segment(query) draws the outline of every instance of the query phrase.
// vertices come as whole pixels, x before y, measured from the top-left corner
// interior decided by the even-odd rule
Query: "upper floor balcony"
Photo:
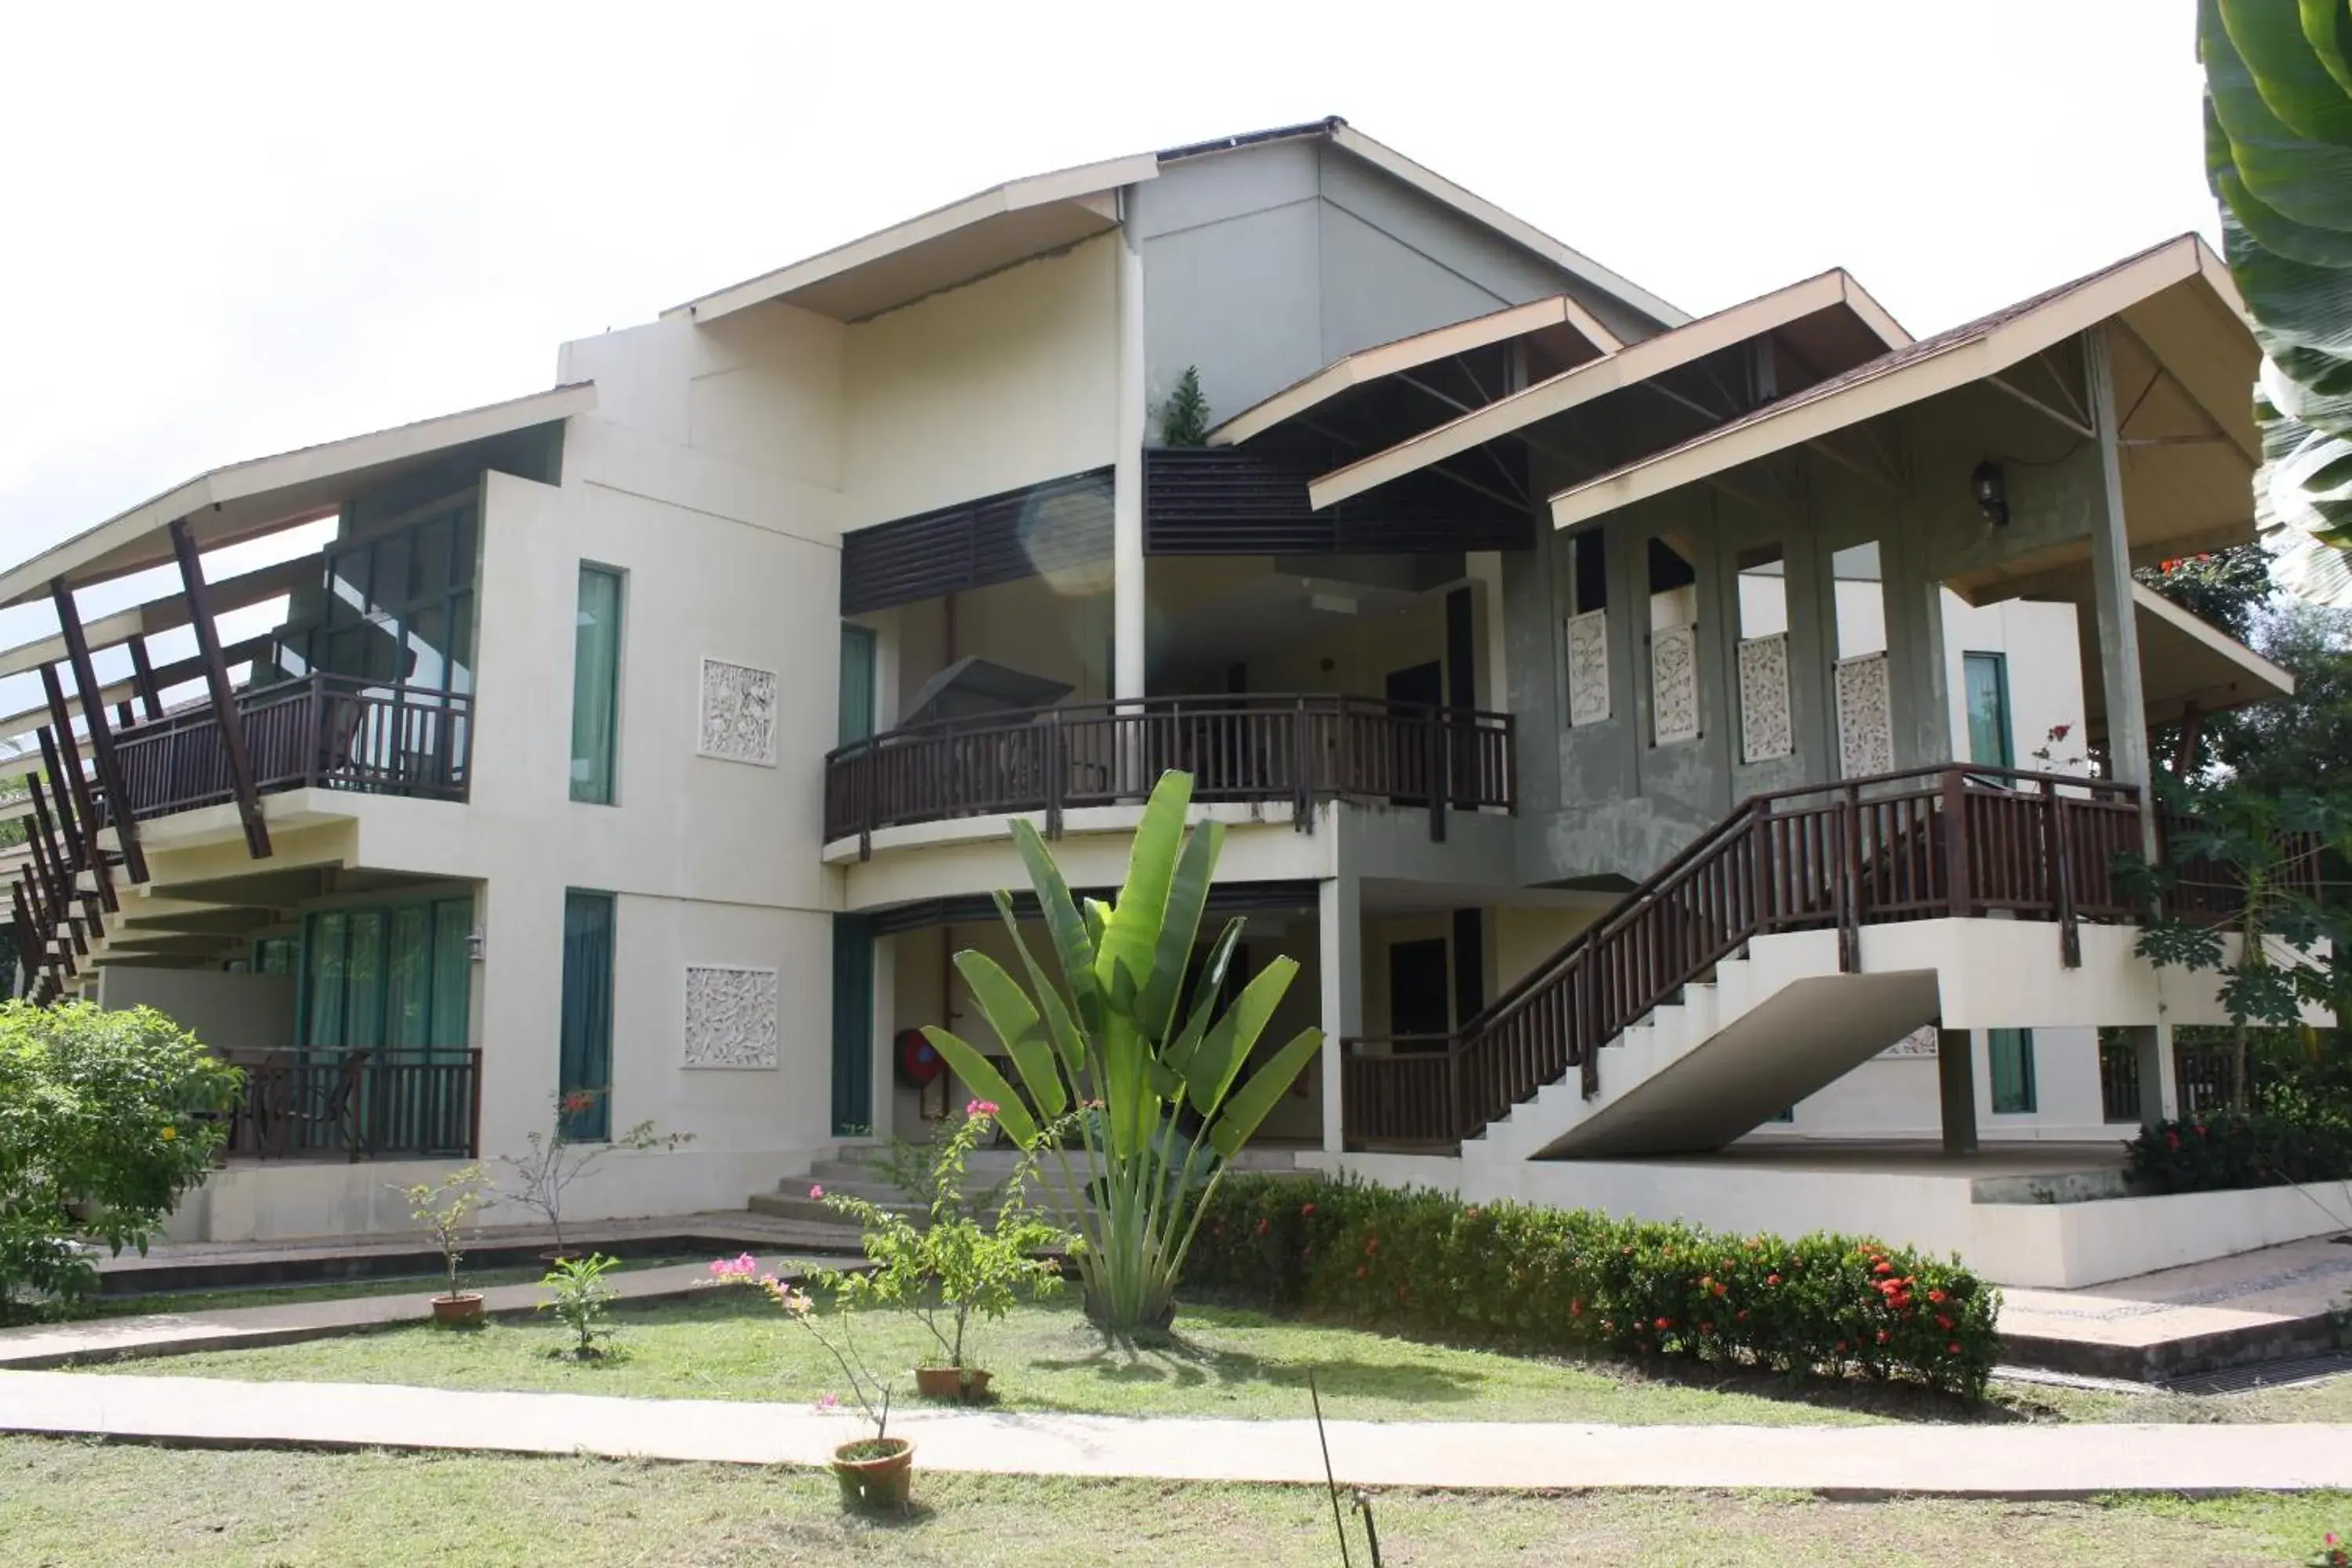
[[[842,747],[826,756],[825,837],[829,843],[856,837],[864,850],[878,829],[973,816],[1037,813],[1053,837],[1066,809],[1142,801],[1161,772],[1177,768],[1194,775],[1196,800],[1272,806],[1303,826],[1319,801],[1350,800],[1427,810],[1436,837],[1449,811],[1508,813],[1516,809],[1514,723],[1508,713],[1332,693],[1170,696],[1029,708],[896,728]]]

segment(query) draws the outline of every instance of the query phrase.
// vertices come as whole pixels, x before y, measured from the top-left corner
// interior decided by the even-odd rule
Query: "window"
[[[837,914],[833,917],[834,962],[832,1127],[835,1137],[867,1136],[876,1131],[873,1102],[874,938],[870,921],[863,915]]]
[[[274,659],[289,676],[320,672],[428,692],[471,692],[470,663],[477,547],[477,501],[470,489],[370,527],[365,537],[331,543],[323,552],[324,569],[320,584],[298,590]]]
[[[1612,716],[1606,608],[1608,579],[1603,532],[1596,529],[1572,536],[1567,542],[1570,553],[1564,637],[1569,696],[1569,722],[1571,727],[1604,721]]]
[[[1969,651],[1963,656],[1969,757],[1970,763],[2003,767],[2015,765],[2004,655],[1999,653]]]
[[[274,969],[293,945],[293,939],[266,939],[256,945],[255,968],[259,973],[298,972],[303,987],[301,1044],[316,1048],[363,1048],[374,1047],[455,1053],[468,1048],[470,965],[466,938],[472,925],[472,900],[463,897],[394,906],[343,909],[312,913],[306,921],[299,963]]]
[[[1988,1030],[1988,1048],[1991,1079],[1991,1110],[1997,1114],[2031,1114],[2037,1110],[2032,1033],[2029,1028]]]
[[[846,745],[871,736],[876,723],[876,637],[871,629],[845,622],[841,629],[841,664],[839,682],[839,725],[837,744]]]
[[[1661,745],[1697,740],[1702,733],[1697,650],[1698,596],[1696,545],[1686,541],[1660,536],[1650,539],[1647,552],[1653,742]]]
[[[583,564],[580,567],[576,624],[570,793],[573,801],[610,805],[614,802],[618,672],[622,609],[622,574],[608,569]]]
[[[250,972],[258,974],[293,974],[299,973],[300,944],[297,937],[257,938],[254,945]]]
[[[1874,541],[1835,551],[1832,563],[1833,609],[1838,659],[1848,660],[1885,653],[1888,647],[1880,544]]]
[[[614,900],[607,893],[567,891],[564,912],[559,1076],[560,1123],[566,1137],[580,1142],[601,1142],[610,1138],[611,1044]]]
[[[1737,681],[1740,710],[1742,761],[1753,763],[1789,756],[1795,751],[1788,644],[1788,583],[1785,555],[1779,543],[1741,550],[1736,558],[1738,636]]]

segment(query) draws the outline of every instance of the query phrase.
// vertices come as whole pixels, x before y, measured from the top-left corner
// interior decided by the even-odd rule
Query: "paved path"
[[[430,1300],[438,1287],[423,1287],[398,1293],[308,1300],[280,1305],[89,1320],[0,1330],[0,1368],[40,1368],[82,1361],[136,1355],[168,1355],[211,1349],[245,1348],[328,1337],[430,1319]],[[707,1261],[615,1272],[605,1279],[623,1300],[648,1300],[681,1297],[706,1287],[710,1277]],[[493,1313],[529,1312],[548,1295],[537,1283],[520,1283],[485,1289],[485,1310]],[[763,1268],[789,1276],[806,1265],[800,1258],[768,1250],[759,1254]]]
[[[1337,1422],[1328,1426],[1333,1465],[1342,1484],[1488,1489],[1794,1489],[1844,1494],[1923,1493],[2011,1498],[2074,1497],[2109,1492],[2352,1489],[2352,1427],[2279,1425],[1781,1427]],[[761,1464],[821,1464],[835,1445],[865,1434],[863,1421],[775,1405],[539,1394],[440,1391],[385,1385],[257,1383],[36,1372],[0,1373],[0,1430],[255,1446],[460,1449]],[[1255,1482],[1320,1483],[1321,1458],[1311,1422],[923,1412],[894,1418],[891,1430],[915,1441],[919,1468],[938,1470]]]

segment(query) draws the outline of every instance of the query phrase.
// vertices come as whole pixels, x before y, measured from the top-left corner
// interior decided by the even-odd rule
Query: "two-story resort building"
[[[1374,1175],[1738,1224],[1850,1225],[1974,1252],[2001,1279],[2071,1278],[2174,1251],[2258,1246],[2301,1215],[2088,1260],[2067,1233],[1972,1231],[1976,1164],[1922,1166],[1916,1152],[2111,1142],[2179,1101],[2169,1026],[2217,1017],[2210,987],[2138,961],[2114,855],[2160,847],[2150,728],[2284,690],[2281,671],[2132,582],[2135,566],[2252,538],[2255,346],[2223,267],[2184,237],[1956,330],[1916,341],[1850,276],[1830,271],[1698,320],[1337,119],[1021,179],[561,351],[553,387],[510,402],[209,471],[0,575],[0,605],[51,605],[60,631],[2,653],[31,834],[11,869],[24,988],[164,1008],[252,1072],[228,1163],[181,1215],[184,1234],[253,1238],[399,1227],[388,1182],[417,1163],[514,1152],[559,1116],[585,1140],[650,1120],[692,1142],[611,1162],[574,1205],[606,1215],[719,1209],[961,1102],[908,1038],[929,1022],[987,1037],[949,957],[1003,943],[989,895],[1025,885],[1007,825],[1038,822],[1077,887],[1114,887],[1150,781],[1180,766],[1231,834],[1212,910],[1247,916],[1246,963],[1288,953],[1303,969],[1272,1037],[1318,1020],[1333,1042],[1260,1141]],[[1857,1181],[1823,1152],[1912,1138]],[[1203,433],[1168,410],[1188,370],[1213,409]]]

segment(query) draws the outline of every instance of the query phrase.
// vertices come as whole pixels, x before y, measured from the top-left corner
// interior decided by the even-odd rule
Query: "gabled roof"
[[[415,423],[214,468],[61,542],[0,576],[0,608],[47,595],[51,580],[63,576],[74,587],[162,564],[173,558],[166,530],[173,521],[187,518],[198,546],[207,550],[315,519],[332,510],[352,492],[452,447],[571,417],[595,406],[595,385],[583,382]]]
[[[2203,310],[2183,300],[2184,309],[2142,322],[2142,340],[2169,342],[2173,355],[2157,346],[2160,368],[2177,354],[2183,374],[2214,392],[2197,400],[2249,466],[2260,463],[2260,441],[2246,388],[2252,386],[2259,355],[2227,268],[2194,234],[2179,237],[2029,300],[1892,352],[1670,447],[1569,487],[1549,499],[1555,527],[1566,527],[1998,374],[2101,321],[2147,304],[2184,284],[2203,296]]]
[[[1912,342],[1907,333],[1849,274],[1833,270],[1673,329],[1549,379],[1316,479],[1310,487],[1311,505],[1320,510],[1486,442],[1507,436],[1614,392],[1825,311],[1843,310],[1867,334],[1865,342],[1900,348]]]
[[[1547,234],[1333,117],[1092,163],[1003,184],[832,249],[666,310],[662,316],[707,322],[774,299],[844,321],[856,321],[1036,256],[1045,255],[1118,226],[1118,192],[1156,176],[1164,165],[1277,141],[1320,137],[1653,319],[1673,326],[1687,319],[1683,312]]]
[[[1207,434],[1209,446],[1239,444],[1365,384],[1484,347],[1541,334],[1569,337],[1580,351],[1561,354],[1563,361],[1589,360],[1618,352],[1623,343],[1571,298],[1563,294],[1531,301],[1344,355],[1328,365],[1226,420]]]

